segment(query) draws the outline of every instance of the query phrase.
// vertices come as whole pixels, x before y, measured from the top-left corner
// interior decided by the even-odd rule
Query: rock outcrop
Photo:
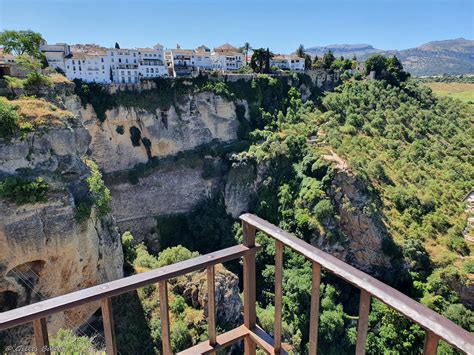
[[[223,327],[233,328],[241,324],[242,316],[243,304],[239,294],[239,278],[220,264],[216,265],[215,276],[215,298],[217,318],[217,323]],[[188,304],[194,308],[203,309],[207,318],[207,304],[208,300],[207,285],[207,280],[206,271],[189,274],[179,278],[172,283],[172,287],[174,292],[182,295]]]
[[[392,243],[388,232],[379,217],[370,213],[371,198],[365,185],[360,180],[348,167],[347,163],[334,153],[329,156],[323,156],[324,159],[334,162],[334,173],[328,193],[340,218],[332,227],[341,231],[344,235],[343,241],[331,242],[324,238],[320,237],[313,238],[312,243],[322,249],[344,260],[359,269],[374,275],[378,275],[391,265],[391,258],[384,251],[387,244]]]
[[[88,151],[90,137],[85,129],[79,123],[72,125],[60,125],[52,127],[41,127],[21,138],[14,138],[9,141],[0,141],[0,178],[11,175],[30,179],[41,175],[50,185],[44,202],[20,204],[4,198],[0,200],[0,308],[4,311],[109,281],[123,276],[123,257],[119,235],[112,217],[97,218],[93,207],[90,217],[79,223],[76,217],[76,200],[87,192],[87,186],[83,181],[90,174],[90,170],[80,157]],[[79,327],[98,309],[99,304],[88,304],[58,314],[48,319],[48,330],[53,334],[60,327]],[[31,333],[30,326],[12,328],[4,334],[6,342],[27,342]]]

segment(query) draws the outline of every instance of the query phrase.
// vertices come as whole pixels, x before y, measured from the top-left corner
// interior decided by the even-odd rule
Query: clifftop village
[[[94,44],[76,45],[69,45],[65,43],[49,44],[44,43],[40,46],[40,50],[44,55],[50,67],[55,68],[62,72],[69,80],[80,79],[86,82],[128,84],[136,84],[142,79],[162,77],[169,77],[186,76],[205,71],[236,72],[250,62],[250,56],[243,50],[226,43],[212,50],[203,45],[195,49],[184,49],[177,45],[175,49],[166,49],[158,43],[152,48],[136,48],[132,49],[118,48],[105,48]],[[305,68],[305,59],[296,55],[273,55],[270,62],[271,66],[285,71],[298,72],[303,72]],[[0,51],[0,64],[4,67],[5,75],[20,76],[15,74],[15,61],[13,55],[5,53]]]

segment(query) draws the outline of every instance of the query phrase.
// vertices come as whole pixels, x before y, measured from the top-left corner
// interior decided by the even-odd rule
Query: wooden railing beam
[[[275,306],[274,337],[275,349],[275,353],[279,353],[281,349],[282,322],[282,294],[283,272],[283,244],[279,241],[275,241],[275,300],[274,298]]]
[[[362,289],[360,294],[359,311],[359,316],[357,330],[356,355],[361,355],[365,354],[366,341],[368,329],[368,320],[370,309],[371,295]]]
[[[425,339],[424,344],[424,349],[423,354],[426,355],[435,355],[437,354],[437,350],[440,337],[430,331],[426,331]]]
[[[87,288],[64,295],[56,297],[1,313],[0,314],[0,331],[9,328],[31,322],[36,319],[43,318],[62,311],[105,298],[119,295],[139,288],[183,275],[195,271],[203,269],[210,265],[214,265],[239,258],[248,254],[255,254],[257,250],[258,246],[248,248],[242,245],[238,245],[224,249],[146,272],[130,276]]]
[[[207,267],[207,277],[208,299],[207,307],[208,311],[208,327],[209,341],[209,345],[213,347],[216,345],[216,316],[215,293],[215,269],[214,265]]]
[[[309,343],[309,355],[317,355],[317,342],[318,336],[319,318],[320,296],[321,267],[318,263],[312,262],[312,280],[311,301],[310,320]]]
[[[256,260],[256,254],[248,254],[243,257],[243,276],[244,298],[244,326],[249,329],[255,328],[256,324],[256,274],[255,270]],[[251,225],[244,222],[242,225],[243,229],[243,245],[246,247],[251,248],[255,246],[255,237],[256,229]],[[244,351],[246,355],[254,355],[256,352],[256,343],[248,336],[244,338]]]
[[[33,321],[33,327],[34,331],[35,343],[37,353],[48,355],[50,355],[49,341],[47,327],[46,318],[41,318]]]
[[[117,354],[117,350],[115,340],[115,333],[112,306],[111,298],[106,298],[101,300],[101,307],[103,323],[104,332],[106,343],[106,355],[113,355]]]
[[[172,354],[171,350],[170,339],[169,311],[168,304],[167,281],[160,281],[158,285],[159,287],[160,314],[161,327],[162,331],[162,351],[163,355],[168,355]]]

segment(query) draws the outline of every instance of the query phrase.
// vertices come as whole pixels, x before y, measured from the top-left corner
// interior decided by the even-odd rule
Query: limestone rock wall
[[[82,155],[86,154],[89,147],[90,137],[84,128],[79,124],[73,127],[62,126],[41,128],[23,138],[16,138],[9,141],[0,141],[0,177],[15,175],[27,178],[42,177],[50,184],[46,202],[20,205],[6,199],[0,199],[0,311],[4,311],[61,295],[122,277],[123,257],[119,235],[112,217],[97,218],[93,210],[90,218],[80,224],[75,218],[76,209],[75,198],[87,192],[87,187],[82,180],[91,172],[81,159]],[[99,304],[90,304],[66,311],[48,319],[49,331],[53,334],[58,328],[67,326],[75,328],[83,324],[98,308]],[[29,342],[31,334],[31,326],[15,327],[3,334],[6,342]]]
[[[118,107],[107,111],[105,121],[101,123],[97,118],[93,108],[89,105],[84,109],[76,97],[68,97],[65,101],[67,107],[73,112],[79,115],[92,138],[90,148],[93,158],[105,172],[110,172],[133,168],[137,163],[146,163],[150,157],[164,158],[215,141],[224,142],[231,142],[237,140],[237,131],[239,124],[235,110],[235,103],[209,92],[203,92],[178,98],[180,103],[176,106],[171,105],[168,109],[158,109],[154,112],[145,111],[135,108]],[[132,134],[139,135],[139,139],[132,142]]]
[[[150,242],[158,239],[154,231],[156,225],[155,216],[171,215],[190,212],[194,207],[205,199],[214,195],[221,189],[221,177],[215,177],[205,178],[204,171],[204,160],[192,158],[175,161],[164,162],[153,168],[138,179],[138,183],[133,184],[126,178],[106,177],[106,183],[110,189],[112,197],[112,209],[120,231],[131,231],[137,241],[145,239]]]

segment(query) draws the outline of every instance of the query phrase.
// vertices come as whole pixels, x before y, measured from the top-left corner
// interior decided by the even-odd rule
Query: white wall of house
[[[66,77],[71,80],[76,79],[80,79],[86,82],[109,83],[111,82],[110,77],[110,64],[109,66],[107,55],[89,55],[79,54],[65,59],[65,69]]]
[[[213,68],[217,70],[232,71],[237,70],[241,68],[245,65],[245,55],[242,53],[225,53],[213,52],[212,54]]]
[[[139,65],[138,70],[140,78],[151,78],[163,76],[167,76],[168,72],[167,67],[165,63],[165,58],[163,49],[158,47],[158,48],[151,49],[147,48],[143,49],[137,49],[139,57]]]
[[[71,54],[69,45],[62,43],[52,45],[46,44],[40,46],[40,51],[43,52],[47,61],[49,66],[55,68],[59,68],[65,72],[65,57]]]

